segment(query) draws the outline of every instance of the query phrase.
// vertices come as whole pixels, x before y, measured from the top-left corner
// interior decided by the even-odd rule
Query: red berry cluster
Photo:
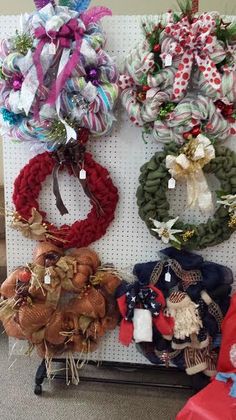
[[[229,104],[229,105],[226,104],[220,100],[217,100],[215,103],[216,107],[221,111],[221,113],[225,119],[227,119],[228,122],[233,123],[236,121],[235,117],[233,115],[236,111],[234,108],[233,104]]]
[[[199,125],[195,126],[189,131],[184,133],[183,132],[183,136],[185,140],[188,140],[190,136],[196,137],[201,133],[201,129]]]
[[[145,101],[146,99],[146,92],[151,88],[147,85],[144,85],[140,88],[142,89],[138,91],[137,94],[137,99],[141,102]]]

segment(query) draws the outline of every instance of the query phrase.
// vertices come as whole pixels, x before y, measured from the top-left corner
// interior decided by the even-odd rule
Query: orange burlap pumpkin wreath
[[[1,294],[0,317],[7,335],[19,339],[25,339],[29,341],[30,345],[35,347],[40,356],[49,360],[57,355],[70,352],[88,353],[93,351],[98,347],[100,339],[107,331],[115,328],[119,320],[119,312],[117,308],[114,293],[120,282],[119,277],[111,266],[101,266],[98,254],[89,248],[79,248],[65,255],[61,249],[47,242],[41,242],[35,250],[32,263],[19,267],[11,273],[3,283],[0,290]]]

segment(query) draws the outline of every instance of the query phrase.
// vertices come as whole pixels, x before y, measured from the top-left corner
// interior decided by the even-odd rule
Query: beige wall
[[[168,8],[174,8],[177,2],[174,0],[166,0],[164,1],[158,0],[99,0],[91,1],[91,5],[103,5],[111,8],[114,14],[153,14],[157,13],[162,12]],[[0,14],[15,14],[27,11],[33,10],[33,0],[1,0],[0,9]],[[236,0],[200,0],[200,10],[217,10],[220,12],[229,14],[236,13]]]
[[[176,3],[175,0],[167,0],[163,1],[153,0],[99,0],[91,2],[91,5],[103,5],[111,8],[114,14],[156,14],[164,11],[169,8],[174,8]],[[222,13],[231,15],[232,14],[236,14],[236,0],[200,0],[200,10],[217,10]],[[19,13],[33,10],[33,0],[1,0],[0,9],[0,14],[17,14]],[[0,147],[0,185],[3,181],[2,156],[2,147]]]

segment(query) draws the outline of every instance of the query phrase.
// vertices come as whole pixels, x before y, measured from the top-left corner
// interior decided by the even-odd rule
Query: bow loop
[[[170,175],[177,180],[187,180],[187,192],[188,206],[193,208],[197,204],[202,212],[210,212],[213,208],[212,195],[210,191],[202,169],[207,164],[215,157],[215,150],[209,139],[201,134],[191,140],[181,149],[181,153],[177,156],[167,155],[166,160],[166,166],[169,170]]]
[[[208,13],[205,13],[192,21],[191,23],[187,17],[182,18],[179,22],[175,23],[174,24],[172,19],[165,29],[165,37],[170,38],[170,43],[165,45],[168,45],[167,50],[162,51],[161,58],[165,59],[166,55],[170,54],[174,57],[176,56],[180,58],[180,62],[178,68],[175,78],[174,87],[174,99],[180,99],[181,95],[186,93],[193,65],[196,64],[206,80],[215,90],[220,91],[222,81],[221,76],[216,67],[215,63],[212,59],[211,55],[214,51],[214,55],[224,58],[224,49],[214,34],[216,25],[215,20],[212,15]]]
[[[41,60],[41,55],[48,54],[48,50],[44,50],[45,45],[52,42],[56,48],[61,48],[63,51],[62,56],[66,54],[65,51],[71,49],[70,56],[67,63],[62,70],[51,88],[51,92],[47,101],[50,105],[54,105],[66,81],[76,66],[78,62],[82,42],[82,38],[84,34],[84,28],[80,26],[80,22],[77,18],[72,18],[67,22],[66,22],[57,30],[51,30],[47,31],[46,27],[40,26],[35,29],[35,36],[39,41],[33,56],[33,60],[36,68],[39,85],[43,84],[45,74],[43,68]],[[76,45],[73,47],[74,40]]]

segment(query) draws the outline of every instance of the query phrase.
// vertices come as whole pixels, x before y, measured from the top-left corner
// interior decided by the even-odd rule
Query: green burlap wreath
[[[155,154],[150,161],[144,164],[141,168],[141,174],[139,178],[140,184],[137,191],[137,202],[141,219],[145,222],[151,234],[159,239],[159,235],[152,230],[153,224],[152,219],[162,222],[166,222],[174,217],[169,214],[170,206],[167,199],[168,181],[171,177],[165,164],[167,154],[179,155],[180,146],[174,142],[165,145],[164,150]],[[179,220],[177,220],[174,226],[175,229],[180,229],[184,232],[175,235],[180,242],[179,248],[198,249],[216,245],[230,238],[235,229],[230,222],[230,216],[227,209],[222,205],[217,208],[214,217],[208,219],[207,223],[201,223],[197,225],[184,223]],[[232,194],[236,194],[236,153],[224,146],[215,145],[215,158],[203,168],[204,173],[213,173],[220,182],[221,186],[221,195]],[[172,242],[172,245],[178,245]]]

